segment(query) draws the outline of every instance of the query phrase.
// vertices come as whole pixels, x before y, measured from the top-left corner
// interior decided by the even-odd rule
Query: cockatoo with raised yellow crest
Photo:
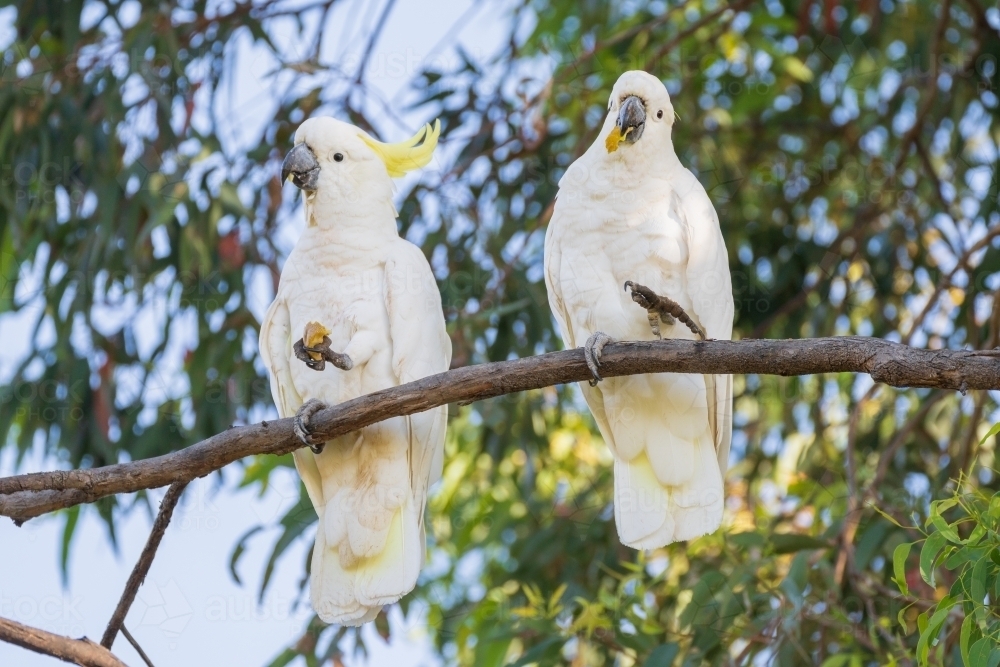
[[[352,125],[324,116],[302,122],[282,169],[282,181],[289,179],[304,192],[305,229],[283,267],[277,294],[262,323],[259,351],[268,369],[272,394],[281,417],[296,416],[296,433],[308,447],[294,452],[295,464],[319,518],[311,564],[311,600],[315,611],[325,622],[356,626],[374,619],[383,606],[394,603],[414,587],[425,556],[424,515],[428,488],[441,474],[447,406],[408,416],[392,418],[325,443],[315,441],[308,420],[320,408],[448,370],[451,354],[438,287],[427,260],[419,248],[398,236],[392,179],[429,163],[441,128],[426,126],[407,142],[383,144]]]
[[[562,176],[545,243],[545,275],[549,301],[566,347],[582,346],[594,379],[582,392],[614,457],[614,499],[616,524],[622,544],[645,550],[710,533],[720,526],[723,510],[723,477],[728,461],[732,423],[732,379],[730,375],[652,374],[600,379],[601,349],[611,340],[647,340],[655,337],[731,339],[734,307],[727,251],[716,212],[704,188],[678,158],[671,139],[675,115],[668,92],[657,78],[643,71],[624,72],[613,87],[608,112],[598,139]]]

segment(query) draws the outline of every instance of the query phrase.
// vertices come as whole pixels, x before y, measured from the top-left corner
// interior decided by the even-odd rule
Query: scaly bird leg
[[[353,362],[348,355],[335,352],[330,349],[332,342],[328,336],[324,336],[321,343],[313,347],[306,347],[304,339],[300,339],[293,344],[293,351],[295,356],[313,370],[324,371],[327,360],[341,370],[347,371],[353,369]]]
[[[300,407],[295,416],[293,428],[295,434],[304,445],[309,447],[316,454],[322,453],[325,443],[326,442],[317,440],[311,432],[310,420],[315,413],[327,406],[324,403],[316,399],[311,399]]]
[[[587,365],[593,377],[589,382],[591,387],[595,387],[602,379],[599,372],[600,361],[603,349],[608,343],[613,342],[613,339],[605,333],[598,331],[591,335],[587,340],[583,348]]]
[[[631,296],[632,300],[646,310],[652,331],[658,339],[662,338],[657,320],[661,321],[666,324],[673,324],[675,318],[684,324],[703,341],[707,339],[705,332],[686,312],[679,304],[668,297],[658,295],[649,288],[631,281],[626,281],[624,285],[626,291],[631,290]]]

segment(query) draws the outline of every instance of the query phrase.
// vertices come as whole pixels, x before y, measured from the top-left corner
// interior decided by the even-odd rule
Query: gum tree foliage
[[[674,145],[715,201],[729,248],[740,336],[799,337],[857,333],[933,347],[993,348],[1000,343],[997,153],[999,12],[980,0],[703,2],[535,0],[511,7],[508,46],[488,62],[463,56],[458,65],[413,73],[410,113],[443,120],[442,164],[400,194],[400,231],[423,247],[439,279],[458,366],[558,348],[540,271],[544,233],[560,174],[597,136],[611,86],[622,71],[642,67],[665,80],[679,114]],[[995,604],[998,567],[994,395],[892,390],[849,375],[801,378],[739,377],[725,528],[712,536],[644,554],[621,547],[610,512],[610,458],[575,388],[562,387],[453,408],[443,482],[430,505],[428,569],[403,611],[418,607],[443,658],[457,664],[785,665],[988,664],[998,642]],[[324,60],[316,34],[337,38],[325,3],[298,13],[275,1],[254,4],[35,2],[13,7],[16,37],[4,53],[0,111],[0,242],[5,316],[30,322],[29,349],[0,398],[3,443],[22,454],[36,442],[74,467],[161,454],[267,412],[271,402],[255,352],[257,322],[247,302],[272,286],[282,260],[275,231],[297,204],[274,178],[297,122],[315,112],[334,113],[361,126],[386,130],[392,110],[365,90],[365,64]],[[225,144],[216,109],[240,39],[271,55],[277,105],[250,149]],[[269,549],[268,576],[293,541],[310,540],[315,516],[304,498],[270,533],[251,532],[234,547],[233,573],[246,549]],[[314,622],[273,664],[315,664],[338,656],[344,631]],[[269,475],[289,459],[246,461],[244,484],[266,487]],[[123,505],[97,505],[111,528]],[[77,515],[67,512],[65,558]],[[288,36],[304,47],[287,57]]]

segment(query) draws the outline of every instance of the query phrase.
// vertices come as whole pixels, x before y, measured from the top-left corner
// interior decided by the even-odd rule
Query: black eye
[[[657,119],[662,119],[663,115],[663,110],[658,110],[657,113]]]
[[[337,162],[342,162],[344,159],[344,155],[341,153],[335,153],[333,157],[334,161]]]

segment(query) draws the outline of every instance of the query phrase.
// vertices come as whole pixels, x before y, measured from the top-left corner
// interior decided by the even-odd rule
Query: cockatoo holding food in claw
[[[714,206],[696,177],[681,164],[670,140],[675,115],[668,92],[657,77],[635,70],[622,75],[615,84],[600,137],[563,175],[545,242],[545,274],[549,301],[567,349],[582,344],[594,379],[582,392],[615,459],[615,519],[622,544],[645,550],[710,533],[719,527],[723,511],[723,477],[727,464],[731,437],[732,376],[654,373],[601,380],[599,370],[602,347],[612,340],[647,340],[654,337],[731,339],[734,308],[727,252]]]
[[[414,587],[425,555],[424,514],[428,488],[441,474],[447,407],[383,421],[328,442],[317,442],[310,432],[309,418],[326,404],[335,404],[449,369],[451,352],[436,281],[421,250],[398,236],[392,179],[429,163],[441,128],[428,126],[401,144],[383,144],[356,127],[329,117],[308,119],[297,129],[294,146],[282,166],[282,181],[290,178],[305,194],[306,228],[284,265],[277,294],[261,326],[260,353],[269,371],[272,395],[281,417],[296,415],[296,434],[308,447],[294,452],[294,461],[319,518],[311,566],[311,601],[316,612],[325,622],[356,626],[375,618],[384,605],[394,603]]]

